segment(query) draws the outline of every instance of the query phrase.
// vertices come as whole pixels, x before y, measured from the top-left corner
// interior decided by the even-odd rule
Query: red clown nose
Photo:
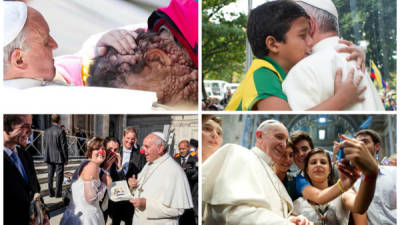
[[[145,152],[145,151],[142,147],[140,150],[140,154],[144,154]]]
[[[104,150],[100,150],[99,153],[100,155],[105,156],[105,151]]]

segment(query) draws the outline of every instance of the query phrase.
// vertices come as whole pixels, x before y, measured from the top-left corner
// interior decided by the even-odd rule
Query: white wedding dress
[[[106,190],[106,185],[99,180],[92,179],[91,181],[85,181],[79,177],[80,172],[84,165],[90,161],[84,161],[76,170],[72,178],[72,182],[71,189],[72,196],[68,207],[64,213],[63,217],[60,224],[63,225],[105,225],[103,214],[99,206],[99,202],[103,197]]]

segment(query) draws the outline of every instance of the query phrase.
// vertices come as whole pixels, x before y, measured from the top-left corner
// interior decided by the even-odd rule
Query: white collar
[[[320,41],[316,44],[313,46],[312,50],[312,54],[314,54],[314,53],[335,45],[335,44],[339,44],[338,41],[339,41],[339,37],[337,36],[333,36],[324,39]]]
[[[155,165],[160,164],[164,161],[169,157],[168,153],[163,153],[165,154],[161,156],[155,160],[151,162],[149,162],[149,165]]]
[[[130,153],[132,152],[132,149],[126,149],[123,145],[123,152]]]
[[[18,154],[16,146],[14,150],[13,148],[13,150],[8,148],[5,146],[3,146],[3,150],[6,152],[9,157],[11,157],[11,155],[14,151]]]
[[[20,89],[23,89],[35,87],[50,86],[54,85],[63,86],[71,86],[59,81],[44,81],[44,79],[42,78],[14,78],[16,79],[4,80],[3,83],[5,87],[8,87]]]
[[[262,150],[256,146],[251,149],[251,150],[256,156],[260,158],[264,161],[271,167],[272,167],[274,163],[270,157]]]

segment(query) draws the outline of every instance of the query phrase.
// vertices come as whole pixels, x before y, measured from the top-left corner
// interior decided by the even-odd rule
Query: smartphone
[[[341,148],[340,149],[338,153],[338,162],[340,163],[342,158],[343,160],[345,157],[344,149],[343,147]],[[354,139],[354,137],[347,135],[342,135],[345,136],[351,139]],[[342,140],[344,139],[340,138],[340,142],[344,141]],[[349,165],[352,166],[352,164],[353,163],[349,162]]]

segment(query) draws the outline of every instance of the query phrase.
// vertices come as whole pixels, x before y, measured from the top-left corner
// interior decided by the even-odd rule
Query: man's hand
[[[366,175],[376,175],[378,172],[378,166],[376,161],[363,142],[353,139],[349,138],[345,136],[341,135],[340,137],[341,137],[343,141],[342,142],[338,144],[339,148],[344,147],[345,159],[341,161],[343,162],[350,161],[357,167]]]
[[[16,128],[8,133],[4,131],[3,132],[4,143],[6,143],[12,140],[15,140],[19,138],[23,133],[23,128],[21,127],[17,128]]]
[[[354,44],[350,41],[344,40],[339,40],[339,44],[340,43],[347,45],[347,47],[345,47],[337,49],[337,52],[342,53],[347,53],[351,54],[345,59],[348,61],[355,60],[357,69],[361,70],[364,74],[365,72],[365,65],[366,55],[364,51],[358,46]]]
[[[362,76],[357,76],[356,80],[354,82],[354,69],[350,70],[347,77],[345,81],[342,82],[342,71],[339,67],[339,69],[337,69],[336,74],[334,85],[334,95],[340,96],[344,103],[347,107],[344,108],[346,108],[356,103],[364,101],[364,97],[360,96],[366,89],[366,86],[361,87],[359,88],[360,83],[363,78]]]
[[[122,162],[120,153],[116,152],[114,152],[115,156],[116,156],[117,164],[117,169],[119,170],[120,169],[122,165],[121,166]]]
[[[122,29],[116,29],[108,32],[103,35],[100,39],[96,45],[96,56],[101,56],[105,55],[107,51],[107,47],[112,47],[116,49],[119,53],[123,55],[132,54],[134,53],[134,50],[137,46],[135,39],[137,38],[137,33],[133,31],[130,31]]]
[[[346,190],[352,187],[355,182],[360,176],[360,171],[355,167],[351,167],[351,166],[346,164],[340,163],[339,165],[338,163],[339,177],[340,179],[344,189],[346,189]]]
[[[131,189],[132,188],[136,188],[138,185],[138,181],[137,183],[136,176],[134,175],[132,175],[132,177],[128,179],[128,183]]]
[[[300,215],[298,216],[291,216],[289,217],[289,221],[297,225],[313,225],[313,222],[308,221],[304,216]]]
[[[146,199],[144,198],[137,198],[129,201],[133,204],[133,206],[136,208],[142,211],[146,209]]]
[[[104,162],[104,168],[107,172],[109,170],[111,166],[115,161],[116,159],[117,161],[117,156],[113,153],[109,152],[106,154],[111,154],[108,158],[107,156]]]

